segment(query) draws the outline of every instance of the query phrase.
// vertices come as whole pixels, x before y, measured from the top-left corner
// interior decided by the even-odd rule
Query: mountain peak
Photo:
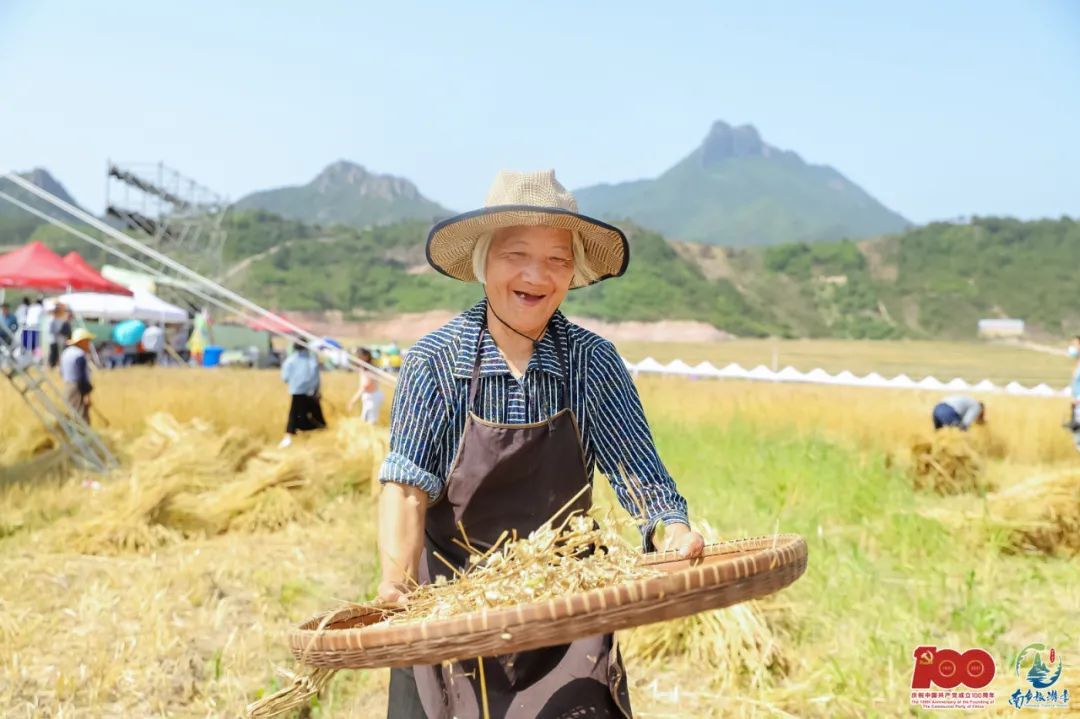
[[[29,171],[20,173],[21,177],[28,180],[35,185],[65,201],[73,205],[77,204],[64,187],[46,168],[36,167]]]
[[[400,199],[415,200],[421,198],[418,188],[407,179],[387,174],[373,173],[357,163],[342,159],[332,163],[322,170],[312,183],[315,190],[321,193],[339,189],[343,186],[353,187],[360,196],[371,196],[389,200]]]
[[[575,190],[575,195],[583,212],[599,218],[627,218],[676,239],[713,244],[759,245],[872,236],[902,231],[907,222],[830,166],[806,164],[794,151],[780,149],[765,142],[753,124],[733,126],[722,120],[713,123],[704,139],[689,154],[658,177],[613,185],[601,185]]]
[[[756,128],[749,124],[733,126],[721,120],[716,120],[700,146],[701,163],[705,167],[715,166],[728,159],[738,157],[769,156],[774,149],[764,142]]]
[[[30,170],[16,173],[21,177],[27,180],[69,204],[80,207],[62,184],[46,169],[40,167],[36,167]],[[24,202],[52,217],[63,218],[67,217],[66,213],[27,191],[19,187],[0,182],[0,188]],[[5,202],[0,202],[0,216],[29,217],[22,209]]]
[[[340,159],[326,166],[319,174],[316,178],[316,181],[324,178],[330,180],[343,181],[351,183],[367,178],[372,174],[363,166],[359,164],[345,159]]]
[[[322,225],[345,224],[360,227],[391,223],[406,219],[430,220],[449,215],[448,211],[422,195],[416,185],[403,177],[373,172],[361,165],[345,159],[340,159],[328,165],[305,185],[284,187],[252,193],[238,200],[235,206],[240,209],[261,209],[289,218]]]

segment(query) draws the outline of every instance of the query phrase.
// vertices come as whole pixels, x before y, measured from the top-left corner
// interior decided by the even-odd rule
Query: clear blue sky
[[[568,187],[657,175],[694,149],[714,119],[754,124],[772,145],[797,151],[808,161],[832,165],[892,208],[918,222],[973,213],[1033,217],[1080,213],[1080,2],[1009,2],[561,2],[201,2],[0,0],[0,168],[48,167],[85,206],[102,209],[105,160],[164,161],[234,199],[253,190],[309,181],[324,165],[340,157],[414,180],[426,195],[456,210],[478,206],[496,169],[554,167]]]

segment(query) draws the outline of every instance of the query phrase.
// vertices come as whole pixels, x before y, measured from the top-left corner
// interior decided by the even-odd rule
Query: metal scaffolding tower
[[[226,233],[223,223],[229,204],[226,198],[162,163],[117,163],[109,162],[106,174],[106,215],[124,229],[144,235],[148,245],[175,258],[181,258],[189,266],[207,270],[215,270],[221,267]]]
[[[63,449],[77,465],[96,472],[105,473],[117,467],[117,461],[96,432],[68,404],[60,388],[34,363],[30,353],[24,350],[17,338],[4,329],[0,329],[0,370],[33,413],[56,442],[57,446]]]

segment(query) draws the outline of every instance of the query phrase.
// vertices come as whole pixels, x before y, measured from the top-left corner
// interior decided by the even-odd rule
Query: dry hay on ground
[[[761,602],[747,602],[723,609],[700,613],[674,620],[643,626],[620,633],[620,644],[628,659],[654,666],[676,659],[687,662],[700,670],[710,686],[763,688],[771,685],[773,678],[786,674],[788,663],[774,623],[767,618],[765,604]]]
[[[1052,553],[1080,553],[1080,472],[1069,471],[1038,475],[988,496],[988,503],[993,525],[1006,531],[1010,547],[1016,550]]]
[[[790,619],[788,611],[769,599],[761,601],[753,601],[619,632],[620,645],[628,659],[646,664],[652,673],[674,659],[686,662],[709,677],[707,683],[711,689],[730,690],[735,687],[765,688],[771,685],[773,679],[787,673],[789,663],[783,648],[783,627]],[[697,525],[708,544],[721,541],[719,533],[706,521]]]
[[[975,442],[967,433],[957,428],[944,428],[934,432],[932,436],[915,440],[911,445],[911,460],[915,489],[928,490],[944,495],[983,491],[987,488],[982,478],[984,459]]]
[[[39,422],[33,420],[26,422],[20,423],[10,430],[11,434],[5,437],[0,445],[0,466],[12,465],[29,457],[35,457],[54,448],[56,444],[54,439]]]
[[[340,422],[336,429],[305,437],[287,449],[267,449],[243,430],[233,428],[222,434],[198,419],[182,424],[164,413],[149,417],[146,432],[131,444],[124,470],[103,482],[104,488],[89,500],[86,511],[55,527],[55,545],[94,555],[152,549],[183,537],[210,536],[230,531],[272,530],[317,514],[318,509],[335,496],[368,484],[382,459],[386,431],[352,419]]]

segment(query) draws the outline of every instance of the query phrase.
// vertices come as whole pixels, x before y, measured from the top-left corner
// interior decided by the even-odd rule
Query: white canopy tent
[[[76,316],[113,320],[137,319],[145,321],[163,323],[183,323],[188,321],[188,312],[182,308],[167,302],[144,290],[134,289],[134,296],[129,296],[95,293],[70,293],[62,295],[51,301],[47,306],[60,302],[67,306]]]

